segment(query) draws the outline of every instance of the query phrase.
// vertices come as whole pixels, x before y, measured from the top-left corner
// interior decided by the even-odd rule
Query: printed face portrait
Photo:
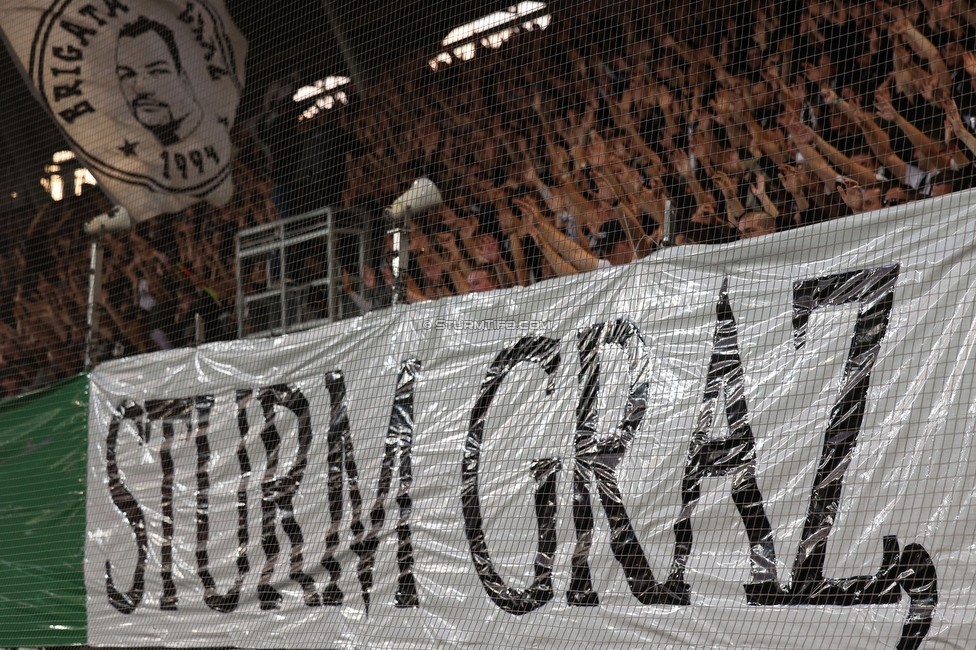
[[[117,49],[117,74],[122,92],[136,120],[154,135],[164,147],[179,143],[199,126],[204,114],[197,102],[188,77],[184,71],[172,30],[164,25],[141,16],[136,21],[125,26],[120,30]]]

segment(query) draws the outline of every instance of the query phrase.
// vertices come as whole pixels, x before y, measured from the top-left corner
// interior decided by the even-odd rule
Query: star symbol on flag
[[[139,143],[140,142],[129,142],[126,138],[124,145],[117,148],[125,157],[129,157],[137,155],[135,150]]]

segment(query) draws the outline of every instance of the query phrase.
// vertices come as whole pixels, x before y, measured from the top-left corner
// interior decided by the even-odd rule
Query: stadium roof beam
[[[348,43],[345,37],[344,31],[336,19],[332,4],[332,0],[320,0],[326,15],[335,41],[342,55],[343,59],[358,93],[364,96],[364,88],[362,85],[362,75],[355,55]]]

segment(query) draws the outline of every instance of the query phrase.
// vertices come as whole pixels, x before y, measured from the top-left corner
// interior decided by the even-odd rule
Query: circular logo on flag
[[[95,170],[121,182],[143,186],[150,190],[204,197],[227,179],[231,169],[231,130],[243,83],[241,62],[235,57],[234,42],[217,7],[205,0],[58,0],[44,14],[31,47],[30,72],[42,97],[78,151]]]

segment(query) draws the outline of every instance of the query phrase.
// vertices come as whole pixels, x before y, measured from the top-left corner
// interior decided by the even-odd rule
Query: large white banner
[[[138,222],[165,212],[177,212],[203,199],[221,206],[232,196],[231,131],[244,81],[245,42],[228,15],[222,0],[0,0],[0,28],[13,54],[29,76],[37,94],[94,175]]]
[[[976,408],[976,212],[969,193],[725,246],[674,249],[629,266],[517,289],[389,310],[315,330],[268,340],[220,343],[105,363],[92,375],[86,555],[89,639],[91,645],[280,648],[551,648],[922,649],[976,647],[976,460],[973,456]]]

